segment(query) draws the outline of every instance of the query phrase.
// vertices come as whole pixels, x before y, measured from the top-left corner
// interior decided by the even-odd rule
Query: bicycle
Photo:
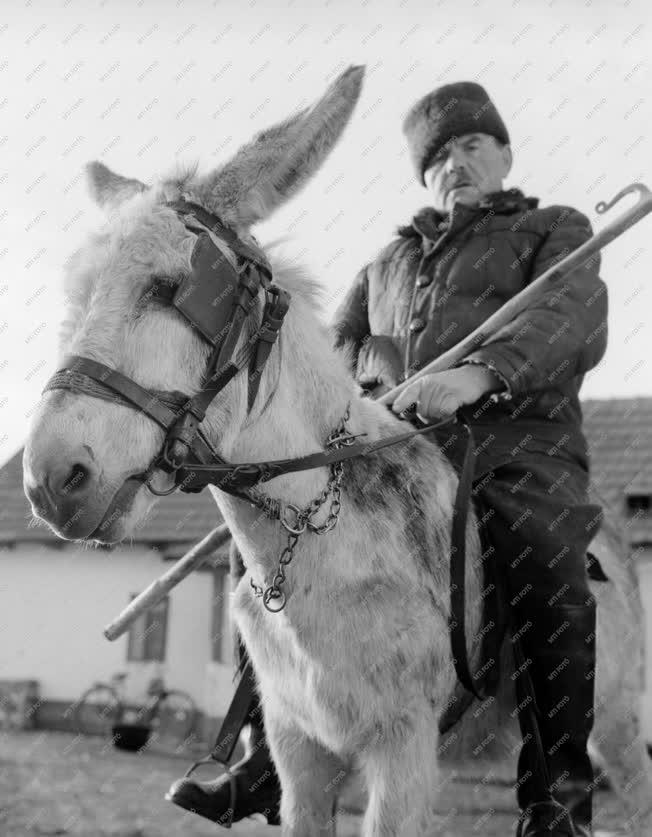
[[[153,732],[162,737],[170,738],[181,742],[187,740],[195,725],[197,710],[195,702],[191,696],[181,690],[166,689],[162,679],[157,677],[151,680],[147,690],[148,700],[144,705],[137,707],[126,704],[123,698],[124,682],[127,676],[124,672],[114,675],[108,683],[96,682],[84,692],[74,708],[74,728],[79,733],[89,735],[113,735],[114,744],[122,749],[136,750],[145,745]]]

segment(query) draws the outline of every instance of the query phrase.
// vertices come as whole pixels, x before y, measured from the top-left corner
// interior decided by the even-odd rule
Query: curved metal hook
[[[607,202],[601,200],[595,207],[595,211],[601,215],[610,209],[625,196],[632,193],[636,193],[639,198],[639,203],[646,198],[649,199],[652,193],[648,187],[644,184],[639,182],[635,182],[623,188],[612,200]]]

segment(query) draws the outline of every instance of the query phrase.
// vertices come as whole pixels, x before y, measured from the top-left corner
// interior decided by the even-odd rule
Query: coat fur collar
[[[514,187],[507,190],[501,190],[488,194],[474,210],[491,210],[495,213],[502,214],[510,214],[537,208],[540,200],[535,197],[526,197],[520,189]],[[424,207],[415,214],[410,224],[398,227],[397,234],[406,237],[425,237],[435,240],[442,234],[447,224],[449,215],[440,213],[432,207]]]

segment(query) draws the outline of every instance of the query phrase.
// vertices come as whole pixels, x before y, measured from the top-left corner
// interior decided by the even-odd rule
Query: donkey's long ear
[[[90,193],[97,204],[104,208],[113,208],[136,194],[146,190],[147,186],[138,180],[123,177],[113,172],[106,166],[98,161],[94,161],[87,164],[85,168]]]
[[[360,93],[364,71],[364,66],[351,66],[338,77],[316,103],[282,122],[256,135],[252,141],[241,148],[231,160],[195,185],[193,190],[203,205],[218,213],[225,221],[235,227],[244,228],[267,217],[279,206],[297,193],[317,171],[335,145],[349,120]]]

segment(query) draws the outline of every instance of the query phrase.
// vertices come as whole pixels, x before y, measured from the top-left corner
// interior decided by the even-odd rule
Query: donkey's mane
[[[326,301],[326,290],[323,284],[312,276],[309,268],[296,257],[282,249],[286,242],[276,240],[268,243],[262,243],[261,247],[267,255],[270,262],[275,283],[282,287],[290,293],[293,299],[299,299],[314,312],[317,317],[323,314]]]
[[[167,187],[178,192],[186,191],[195,180],[199,169],[199,162],[195,161],[191,163],[182,163],[178,162],[170,174],[165,177],[162,182],[163,188]]]

